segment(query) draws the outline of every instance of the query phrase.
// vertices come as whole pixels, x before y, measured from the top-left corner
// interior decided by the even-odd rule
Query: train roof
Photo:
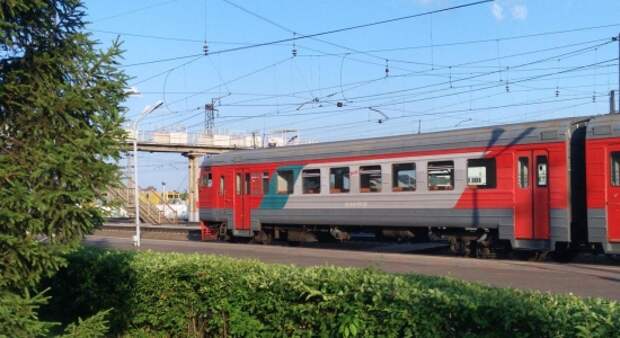
[[[417,134],[412,134],[318,143],[271,148],[234,151],[205,158],[203,166],[230,164],[259,163],[283,161],[296,161],[327,158],[332,158],[417,151],[482,147],[550,142],[565,140],[572,127],[577,124],[589,121],[593,116],[578,116],[565,118],[481,127]],[[620,134],[620,114],[611,116],[603,115],[596,118],[616,121],[618,125],[618,130]]]
[[[600,138],[615,137],[620,137],[620,114],[607,114],[598,116],[588,123],[587,132],[587,137],[590,139]]]

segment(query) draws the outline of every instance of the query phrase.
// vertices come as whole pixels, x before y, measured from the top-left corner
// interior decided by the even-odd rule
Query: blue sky
[[[235,4],[266,18],[262,20],[222,0],[152,0],[116,1],[90,0],[86,2],[90,30],[105,48],[118,34],[124,42],[124,68],[133,78],[129,83],[143,93],[126,101],[129,120],[146,105],[162,99],[167,103],[142,123],[142,130],[184,130],[197,133],[202,132],[204,115],[197,109],[215,97],[225,96],[220,102],[216,128],[223,132],[262,132],[285,127],[298,129],[302,139],[320,141],[390,135],[416,132],[420,119],[423,132],[566,116],[605,113],[608,109],[607,93],[618,86],[617,43],[606,43],[620,31],[620,0],[579,1],[575,0],[506,0],[320,37],[321,41],[310,39],[296,39],[297,57],[292,57],[292,42],[214,55],[139,65],[135,64],[202,53],[205,38],[211,52],[252,44],[308,34],[435,10],[469,2],[441,0],[329,1],[231,0]],[[163,180],[169,187],[184,190],[187,184],[186,163],[180,155],[141,154],[141,185],[159,186]],[[546,33],[591,27],[591,28],[556,34]],[[383,113],[389,117],[384,123],[377,123]],[[386,64],[390,75],[385,77]]]

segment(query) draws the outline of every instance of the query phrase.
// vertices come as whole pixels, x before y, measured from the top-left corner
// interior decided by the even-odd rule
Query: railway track
[[[372,234],[356,234],[349,241],[339,242],[326,242],[302,243],[304,248],[375,252],[409,254],[420,254],[447,257],[460,257],[450,251],[448,243],[444,241],[422,242],[401,242],[376,240]],[[186,241],[201,241],[200,229],[199,225],[183,224],[173,225],[141,225],[142,238],[147,239]],[[135,232],[135,225],[128,223],[107,223],[100,229],[96,231],[95,235],[120,238],[130,238]],[[620,266],[620,262],[611,259],[607,256],[584,252],[574,257],[570,263],[590,264],[616,266]],[[556,262],[551,255],[543,258],[528,256],[515,255],[499,256],[498,259],[518,261],[537,261]],[[291,246],[291,243],[283,241],[273,241],[270,246]],[[218,241],[209,241],[210,244]]]

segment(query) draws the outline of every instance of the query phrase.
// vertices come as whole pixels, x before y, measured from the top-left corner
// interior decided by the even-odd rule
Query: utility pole
[[[215,124],[215,99],[213,98],[212,97],[210,105],[209,103],[205,104],[205,125],[204,130],[205,128],[205,133],[209,135],[213,135],[213,131]]]
[[[419,119],[418,122],[418,130],[417,134],[421,134],[421,119]]]
[[[209,135],[213,135],[213,133],[215,126],[215,112],[219,112],[215,107],[216,102],[218,102],[222,99],[232,94],[230,92],[224,95],[214,98],[212,98],[210,103],[205,104],[204,108],[205,112],[205,133]]]
[[[612,36],[612,41],[614,41],[618,42],[618,63],[619,61],[618,68],[618,78],[620,82],[620,32],[617,36],[613,37]],[[620,83],[619,81],[618,88],[618,112],[620,112]]]

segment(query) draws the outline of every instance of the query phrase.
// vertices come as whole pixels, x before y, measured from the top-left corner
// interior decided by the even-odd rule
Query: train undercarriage
[[[419,227],[408,228],[343,226],[263,224],[261,230],[241,235],[233,233],[225,223],[209,223],[204,227],[203,240],[218,240],[269,245],[274,241],[285,242],[293,246],[298,246],[306,243],[325,242],[343,242],[363,238],[362,240],[399,243],[444,243],[446,251],[458,256],[487,259],[494,258],[514,258],[524,260],[545,260],[549,256],[558,261],[570,261],[579,251],[588,251],[597,252],[596,247],[584,245],[577,247],[571,246],[566,243],[557,243],[553,249],[526,250],[513,248],[509,240],[503,240],[499,238],[497,229],[477,228]]]

